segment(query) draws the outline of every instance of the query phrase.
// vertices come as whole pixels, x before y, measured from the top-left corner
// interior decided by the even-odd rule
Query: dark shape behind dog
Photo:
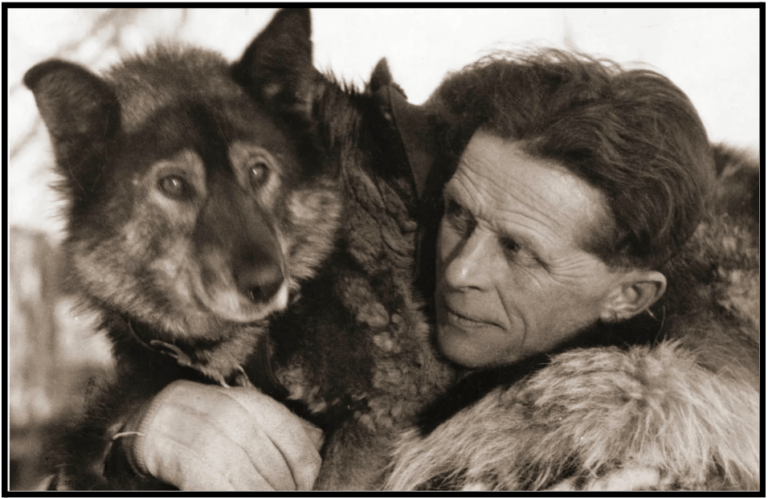
[[[412,217],[416,199],[402,149],[369,89],[359,94],[318,73],[312,65],[309,12],[286,10],[280,12],[233,66],[214,53],[192,48],[158,47],[144,56],[128,59],[101,78],[75,64],[55,60],[38,64],[23,79],[33,93],[52,140],[62,189],[69,202],[65,245],[75,280],[89,305],[99,311],[117,360],[116,377],[88,407],[85,419],[66,435],[59,476],[61,487],[72,489],[156,488],[161,484],[125,478],[107,480],[102,473],[112,439],[132,409],[178,378],[246,385],[250,381],[281,398],[289,397],[304,414],[325,428],[328,435],[318,487],[367,489],[379,482],[392,438],[426,401],[437,395],[452,374],[435,357],[428,340],[428,327],[411,284],[416,227]],[[376,69],[371,88],[392,82],[385,64]],[[285,309],[290,299],[296,303],[277,317],[267,338],[268,318]]]

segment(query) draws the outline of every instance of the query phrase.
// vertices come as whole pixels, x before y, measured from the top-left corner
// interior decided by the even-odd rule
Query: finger
[[[247,490],[295,490],[291,472],[281,453],[263,431],[254,417],[238,403],[225,394],[226,389],[214,386],[205,386],[185,381],[174,384],[167,394],[154,415],[146,431],[147,435],[144,450],[147,470],[157,477],[179,486],[180,481],[191,487],[190,478],[198,486],[200,481],[207,486],[219,486],[221,478],[229,482],[228,489]],[[246,451],[253,447],[259,451]],[[218,477],[212,480],[211,475]]]
[[[224,473],[229,467],[240,470],[232,473],[233,484],[241,489],[251,489],[263,479],[267,481],[271,487],[277,490],[295,490],[295,485],[290,468],[282,453],[274,444],[269,434],[260,424],[260,420],[244,407],[243,404],[229,394],[232,389],[206,385],[204,390],[192,382],[181,386],[177,391],[174,400],[180,408],[196,413],[200,418],[200,423],[192,423],[190,428],[195,429],[199,426],[203,429],[198,436],[194,448],[205,449],[206,458]],[[241,389],[253,396],[267,397],[257,391],[250,389]],[[236,464],[232,465],[232,459],[236,459]]]
[[[282,455],[290,470],[297,489],[302,490],[311,490],[318,474],[322,463],[318,450],[322,444],[322,431],[293,414],[288,408],[271,398],[263,394],[250,389],[238,388],[233,388],[226,391],[227,395],[239,402],[257,418],[260,425]]]
[[[148,471],[160,479],[174,484],[181,489],[190,490],[274,490],[273,486],[268,482],[254,466],[248,453],[235,441],[222,432],[220,428],[207,417],[180,405],[175,405],[159,411],[152,428],[146,439],[144,453]]]
[[[289,465],[282,451],[275,445],[272,437],[260,424],[259,420],[229,396],[227,388],[217,393],[227,398],[226,403],[222,400],[211,412],[212,423],[216,425],[219,432],[234,441],[238,443],[238,449],[244,453],[244,460],[248,460],[252,466],[275,490],[284,491],[296,491],[296,485]],[[236,410],[239,416],[235,418],[229,415]],[[232,408],[229,404],[237,405],[237,409]]]
[[[230,481],[229,476],[223,474],[217,469],[211,467],[206,460],[199,455],[185,443],[169,438],[153,438],[152,443],[160,447],[163,451],[149,450],[155,457],[150,458],[149,466],[153,475],[163,481],[174,485],[183,491],[237,491],[236,487]]]

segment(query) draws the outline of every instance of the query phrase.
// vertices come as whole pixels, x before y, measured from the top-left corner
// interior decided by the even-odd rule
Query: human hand
[[[223,490],[277,490],[311,490],[322,463],[318,452],[323,442],[323,431],[293,414],[283,405],[257,390],[239,387],[228,388],[180,380],[164,388],[146,408],[137,412],[121,431],[121,441],[127,459],[137,474],[148,475],[184,490],[206,491]]]

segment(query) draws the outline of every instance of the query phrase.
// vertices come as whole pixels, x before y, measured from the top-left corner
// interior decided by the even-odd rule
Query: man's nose
[[[491,274],[493,253],[491,246],[493,239],[492,234],[480,230],[476,230],[458,245],[450,258],[445,270],[445,280],[453,288],[470,288],[483,289],[487,287],[492,278]]]

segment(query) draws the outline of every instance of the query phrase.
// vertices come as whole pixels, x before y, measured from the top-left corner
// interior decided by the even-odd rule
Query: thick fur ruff
[[[426,436],[415,428],[404,433],[397,447],[386,489],[541,490],[545,489],[624,490],[757,490],[760,484],[759,303],[760,264],[757,234],[757,212],[749,208],[757,166],[722,146],[715,149],[718,169],[717,201],[683,252],[670,262],[665,271],[671,283],[666,296],[654,310],[659,320],[658,343],[620,349],[612,346],[578,349],[554,355],[546,367],[516,383],[499,386],[476,403],[459,412]],[[736,201],[747,198],[747,205]]]
[[[460,489],[479,484],[488,490],[539,490],[549,488],[570,477],[581,487],[589,487],[590,482],[624,469],[658,469],[659,481],[646,489],[718,490],[759,488],[759,397],[750,382],[721,376],[698,365],[695,354],[670,341],[653,348],[637,346],[626,352],[611,347],[577,350],[557,356],[548,367],[510,388],[500,387],[435,430],[423,441],[415,429],[406,434],[397,451],[396,466],[388,486],[392,489],[444,488]]]
[[[44,81],[40,112],[45,111],[72,206],[69,221],[83,214],[82,203],[96,203],[85,223],[71,223],[68,246],[77,259],[90,300],[105,315],[104,326],[114,340],[121,390],[111,385],[91,405],[88,419],[66,436],[68,451],[62,474],[71,488],[160,487],[160,483],[106,482],[102,472],[111,437],[131,410],[176,378],[222,379],[241,367],[254,384],[288,404],[327,431],[318,489],[375,489],[383,486],[392,451],[397,452],[388,487],[395,489],[432,488],[542,489],[572,478],[580,485],[620,469],[653,468],[660,477],[651,487],[662,489],[749,489],[756,483],[757,400],[758,258],[753,232],[724,218],[741,216],[726,210],[704,223],[687,252],[670,269],[670,288],[664,302],[652,311],[661,321],[660,345],[624,349],[594,348],[564,353],[535,375],[512,385],[501,385],[425,437],[411,430],[396,444],[398,436],[412,426],[423,408],[440,397],[455,378],[452,368],[441,360],[430,342],[432,324],[423,311],[425,303],[414,284],[417,203],[402,145],[373,95],[379,86],[394,84],[385,66],[378,66],[368,88],[359,93],[312,68],[308,13],[282,11],[234,66],[217,56],[199,50],[160,50],[117,67],[104,81],[87,75],[88,90],[99,104],[82,109],[83,122],[91,122],[86,134],[67,131],[71,108],[51,112],[51,103],[62,94],[44,90],[61,78]],[[99,247],[91,242],[108,232],[96,229],[114,205],[94,202],[110,195],[91,196],[101,175],[83,175],[111,155],[100,137],[119,126],[132,135],[159,109],[176,119],[175,96],[211,98],[211,110],[220,112],[219,100],[236,99],[241,103],[219,114],[235,126],[263,116],[291,138],[289,145],[302,167],[319,170],[294,175],[289,169],[271,207],[294,301],[286,311],[259,322],[208,328],[193,341],[184,342],[185,326],[133,330],[123,317],[131,314],[150,322],[166,319],[166,309],[139,315],[167,298],[145,292],[146,279],[133,286],[103,277],[89,262],[103,263],[116,274],[140,263],[149,252],[121,253],[126,241],[143,242],[149,228],[166,254],[175,256],[170,234],[149,211],[109,244]],[[134,336],[147,337],[149,331],[182,347],[190,362],[177,364],[143,346]],[[36,88],[45,72],[62,67],[60,61],[33,72],[28,83]],[[742,178],[733,168],[720,168],[732,180]],[[63,93],[80,102],[79,92],[63,87]],[[262,113],[241,111],[253,103],[258,102]],[[730,200],[736,183],[721,191]],[[216,133],[203,133],[202,145]],[[173,260],[161,259],[160,270]]]

